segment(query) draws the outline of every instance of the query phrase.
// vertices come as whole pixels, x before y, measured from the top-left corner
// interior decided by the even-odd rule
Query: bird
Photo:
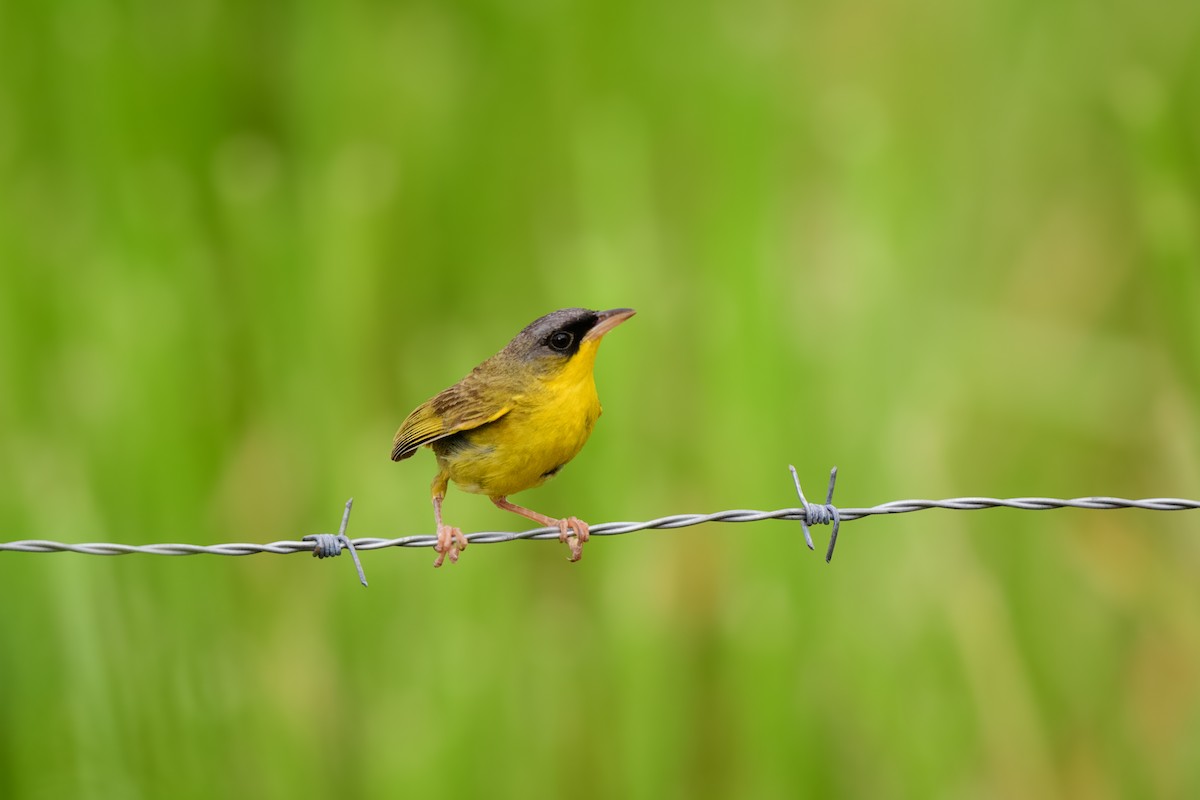
[[[447,556],[454,564],[469,542],[460,529],[443,523],[442,506],[450,481],[466,492],[487,495],[498,508],[518,514],[547,527],[559,527],[559,540],[570,547],[569,561],[577,562],[589,537],[589,525],[574,516],[556,519],[508,501],[510,495],[541,485],[554,476],[581,451],[602,411],[592,371],[602,337],[636,313],[630,307],[599,311],[567,307],[542,316],[521,330],[503,349],[474,368],[463,379],[421,404],[408,415],[394,436],[390,458],[398,463],[427,445],[436,456],[438,471],[430,488],[437,530],[435,567],[440,567]]]

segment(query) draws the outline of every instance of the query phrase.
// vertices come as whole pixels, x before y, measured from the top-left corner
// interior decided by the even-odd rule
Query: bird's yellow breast
[[[533,377],[521,393],[513,398],[511,411],[495,421],[432,444],[440,466],[462,490],[494,497],[506,496],[542,484],[578,454],[590,435],[601,410],[593,376],[593,366],[598,342],[585,342],[577,353],[554,375]]]

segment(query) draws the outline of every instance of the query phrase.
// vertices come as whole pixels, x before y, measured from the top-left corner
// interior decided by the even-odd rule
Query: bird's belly
[[[496,497],[507,496],[544,483],[576,455],[586,442],[600,413],[600,405],[593,386],[587,391],[555,393],[552,401],[521,403],[501,419],[432,444],[440,465],[457,485],[465,491]]]

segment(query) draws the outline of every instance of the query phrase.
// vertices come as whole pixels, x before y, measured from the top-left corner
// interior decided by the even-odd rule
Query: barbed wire
[[[651,529],[678,529],[712,522],[737,523],[777,520],[800,521],[807,546],[814,550],[809,525],[833,524],[825,561],[831,562],[840,523],[877,515],[901,514],[931,509],[966,510],[1005,508],[1034,511],[1068,508],[1100,510],[1137,509],[1156,511],[1199,510],[1200,501],[1180,498],[1129,499],[1101,496],[1064,499],[1041,497],[994,498],[986,497],[963,497],[938,500],[914,499],[892,501],[868,507],[838,508],[831,503],[838,468],[832,470],[825,504],[812,504],[805,497],[794,465],[790,468],[802,506],[768,511],[736,509],[704,514],[675,514],[645,521],[601,523],[590,527],[591,536],[621,535]],[[133,545],[114,543],[68,543],[46,540],[22,540],[0,543],[0,551],[31,553],[67,552],[107,556],[139,554],[181,556],[202,554],[232,556],[260,554],[290,554],[308,552],[320,559],[339,555],[343,546],[350,550],[362,585],[367,585],[357,552],[396,547],[433,547],[438,537],[426,534],[392,538],[362,537],[351,539],[346,534],[353,498],[346,503],[338,534],[323,533],[306,536],[300,541],[285,540],[268,543],[233,543],[210,545],[171,543]],[[484,531],[465,535],[469,543],[491,544],[524,540],[558,540],[561,532],[557,526],[532,529],[520,532]]]

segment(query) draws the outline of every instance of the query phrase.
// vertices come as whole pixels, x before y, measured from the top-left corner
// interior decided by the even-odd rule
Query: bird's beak
[[[598,312],[596,324],[585,334],[582,340],[584,342],[600,339],[606,333],[635,314],[635,310],[626,308],[619,308]]]

